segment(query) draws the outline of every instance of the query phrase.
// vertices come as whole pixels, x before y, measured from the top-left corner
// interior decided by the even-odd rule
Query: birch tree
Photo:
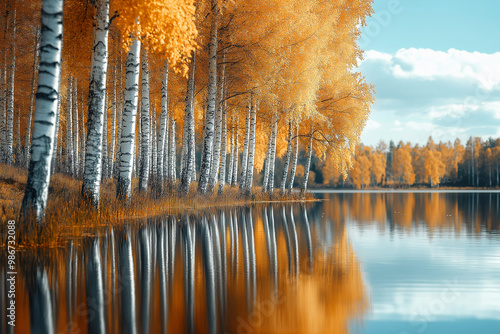
[[[298,159],[299,139],[299,126],[297,123],[296,130],[295,140],[293,156],[292,160],[292,164],[290,172],[290,177],[289,182],[287,188],[290,193],[293,188],[293,186],[295,175],[297,164]]]
[[[232,177],[234,161],[234,155],[235,135],[235,129],[234,122],[232,122],[231,137],[229,153],[229,163],[227,177],[227,182],[230,187],[232,184]]]
[[[54,145],[54,134],[59,92],[61,61],[63,0],[43,0],[41,12],[41,26],[40,61],[36,99],[35,115],[29,169],[25,192],[21,208],[21,221],[30,218],[34,218],[38,221],[42,220],[45,214],[51,172],[51,162]]]
[[[74,162],[74,174],[78,177],[80,175],[79,146],[79,127],[78,120],[79,122],[78,115],[79,117],[78,108],[78,95],[77,82],[76,78],[74,82],[73,93],[73,115],[72,113],[73,119],[73,124],[74,128],[73,133],[73,149],[72,153],[73,155],[72,159]]]
[[[187,85],[184,119],[183,146],[181,156],[181,188],[184,195],[188,194],[191,181],[192,181],[193,170],[195,169],[195,162],[192,154],[195,149],[195,130],[194,107],[194,91],[195,73],[196,55],[193,54]]]
[[[238,161],[239,139],[239,135],[237,127],[235,130],[236,134],[234,150],[233,154],[234,160],[232,175],[231,185],[237,185],[238,178],[237,180],[238,174]],[[236,124],[238,123],[237,121]]]
[[[290,162],[292,147],[292,124],[290,119],[289,124],[288,139],[288,143],[287,148],[285,159],[281,181],[280,186],[280,193],[284,194],[285,190],[286,182],[287,178],[288,170]]]
[[[223,93],[222,84],[222,79],[220,79],[220,87],[217,102],[217,111],[215,119],[215,135],[212,149],[213,153],[210,170],[208,187],[207,189],[209,193],[212,193],[216,183],[219,169],[220,158],[221,152],[221,142],[222,120],[222,111],[223,113],[222,98]],[[223,79],[224,74],[222,72],[222,77]]]
[[[241,172],[239,186],[240,190],[243,190],[245,187],[246,176],[247,170],[248,148],[249,139],[250,133],[250,117],[252,100],[251,102],[250,100],[249,104],[246,121],[245,124],[245,136],[243,146],[242,160],[241,167]]]
[[[223,104],[224,102],[222,113],[222,130],[221,136],[222,140],[221,145],[221,158],[220,162],[219,181],[219,188],[218,193],[221,194],[223,193],[225,185],[226,172],[227,150],[227,94],[226,92],[225,77],[223,81],[224,89],[224,93]]]
[[[135,150],[134,141],[135,143],[136,119],[137,111],[139,76],[140,42],[136,37],[133,41],[127,56],[126,70],[125,99],[123,114],[122,119],[120,145],[120,156],[118,168],[117,198],[129,200],[131,195],[131,186],[133,162]]]
[[[205,117],[205,124],[203,134],[203,143],[201,160],[200,165],[200,173],[198,185],[198,191],[204,195],[207,191],[210,169],[213,156],[214,126],[216,102],[217,76],[217,55],[218,41],[217,36],[218,24],[217,17],[218,13],[217,2],[212,0],[212,13],[210,35],[210,41],[208,47],[209,51],[208,74],[208,82],[207,105]]]
[[[66,140],[64,148],[65,164],[66,172],[73,176],[75,169],[73,157],[73,127],[72,122],[73,118],[73,114],[72,110],[73,106],[72,98],[73,94],[72,89],[72,79],[71,76],[68,80],[67,94],[66,105]]]
[[[14,87],[15,81],[16,59],[16,10],[14,7],[12,18],[10,22],[10,27],[11,41],[9,53],[10,59],[9,70],[7,80],[7,89],[6,98],[7,104],[6,111],[7,115],[6,120],[6,132],[7,136],[6,141],[6,152],[5,152],[7,164],[13,164],[13,151],[14,129]]]
[[[305,193],[307,189],[307,185],[309,177],[310,168],[313,150],[313,140],[314,132],[312,128],[311,131],[308,148],[307,159],[306,163],[304,167],[304,174],[303,181],[301,189],[301,193]]]
[[[149,84],[149,73],[148,58],[146,49],[143,49],[142,66],[142,101],[141,124],[141,154],[140,161],[139,184],[139,191],[146,192],[148,187],[150,155],[149,157],[150,149],[149,145],[150,141],[150,125]]]
[[[94,21],[94,37],[92,53],[88,109],[87,136],[82,191],[83,198],[91,203],[95,207],[99,206],[100,196],[99,198],[102,166],[102,160],[103,120],[106,109],[105,99],[108,53],[109,8],[109,0],[96,0],[94,4],[96,11]]]
[[[161,88],[161,105],[160,126],[160,130],[158,134],[157,151],[157,178],[161,185],[163,185],[164,167],[164,153],[166,156],[165,147],[165,141],[167,136],[168,120],[168,85],[169,65],[168,60],[165,60],[162,77]]]
[[[39,62],[40,33],[40,29],[37,27],[34,55],[32,71],[32,84],[30,94],[29,114],[28,119],[28,123],[26,129],[25,154],[25,161],[26,167],[29,167],[30,155],[31,138],[33,118],[33,113],[35,97],[36,82]]]
[[[256,131],[256,122],[257,106],[255,102],[252,108],[251,113],[249,143],[249,148],[247,168],[245,186],[247,192],[250,193],[252,189],[253,185],[254,164],[255,158]]]

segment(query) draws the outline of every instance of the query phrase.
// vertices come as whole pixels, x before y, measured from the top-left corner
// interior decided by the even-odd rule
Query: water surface
[[[201,215],[157,218],[109,230],[102,235],[73,241],[64,249],[34,253],[18,253],[18,278],[16,292],[17,333],[24,333],[36,328],[40,332],[102,333],[363,333],[500,333],[500,251],[499,238],[500,194],[496,193],[333,193],[320,195],[326,200],[314,204],[266,205],[253,208],[240,208]],[[2,311],[5,315],[6,295],[2,292],[0,297]],[[2,258],[1,277],[5,277],[5,262]]]

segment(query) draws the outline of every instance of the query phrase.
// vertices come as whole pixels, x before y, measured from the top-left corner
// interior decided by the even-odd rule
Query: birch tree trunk
[[[304,176],[302,185],[301,189],[301,193],[305,193],[307,189],[307,186],[310,169],[313,147],[313,129],[311,129],[310,140],[308,148],[308,154],[304,172]]]
[[[114,67],[113,79],[112,102],[112,118],[111,135],[110,152],[108,166],[109,164],[109,177],[113,179],[114,173],[114,165],[116,145],[116,136],[117,114],[117,97],[116,82],[117,78],[116,73],[117,75],[116,63]]]
[[[40,64],[36,102],[31,155],[28,176],[25,192],[21,208],[21,221],[33,218],[40,222],[44,218],[50,180],[51,162],[54,145],[54,136],[59,92],[61,61],[62,27],[63,0],[43,0],[41,13],[41,31]]]
[[[73,176],[74,172],[73,149],[73,128],[72,124],[73,114],[72,109],[73,105],[72,98],[73,95],[72,90],[72,80],[71,76],[68,80],[67,96],[66,105],[66,140],[64,148],[65,164],[65,172]]]
[[[268,189],[271,194],[273,193],[274,187],[274,179],[275,163],[276,155],[277,133],[277,116],[275,116],[274,126],[273,127],[272,140],[272,144],[270,160],[270,164],[269,178]]]
[[[7,47],[4,42],[1,46],[1,51],[3,55],[2,64],[0,64],[1,68],[0,69],[0,162],[6,162],[6,155],[5,157],[7,143],[6,140],[6,129],[5,125],[6,121],[6,104],[7,66],[7,60],[8,56]],[[4,28],[3,33],[3,40],[6,41],[7,39],[8,25],[8,18],[5,18]]]
[[[141,155],[140,162],[139,185],[139,191],[147,192],[149,175],[150,150],[149,146],[150,128],[149,120],[150,116],[149,105],[149,74],[148,57],[146,49],[143,47],[142,70],[142,102],[141,125]]]
[[[249,194],[252,190],[253,184],[254,165],[255,157],[255,153],[256,131],[256,120],[257,106],[255,102],[252,107],[251,115],[250,128],[249,150],[248,157],[247,170],[246,179],[245,184],[246,182],[246,189]]]
[[[245,133],[243,149],[242,158],[241,171],[239,185],[240,190],[243,190],[245,187],[246,176],[247,170],[248,148],[249,139],[250,133],[250,117],[252,105],[252,101],[250,101],[249,104],[247,116],[245,126]]]
[[[293,155],[292,164],[290,172],[290,177],[288,185],[288,191],[291,192],[292,190],[295,176],[298,158],[299,138],[299,126],[297,123],[296,129],[296,133],[294,151]]]
[[[94,5],[96,9],[94,29],[94,37],[91,67],[89,91],[87,134],[85,160],[82,190],[82,194],[83,198],[89,201],[96,208],[99,204],[100,196],[99,198],[102,164],[103,120],[105,116],[106,107],[105,103],[106,95],[106,83],[108,55],[109,4],[109,0],[96,0]]]
[[[59,131],[60,119],[60,99],[59,97],[56,108],[56,113],[55,117],[56,117],[54,140],[54,146],[51,163],[51,176],[55,171],[57,163],[56,158],[57,160],[58,152]],[[59,90],[60,92],[60,88],[59,86]],[[36,105],[36,100],[35,103]],[[33,144],[32,142],[31,145]],[[31,151],[30,154],[31,156]]]
[[[263,192],[267,192],[268,190],[269,177],[270,163],[272,147],[272,138],[274,130],[274,121],[272,127],[271,132],[269,135],[267,148],[266,155],[264,163],[265,164],[264,168],[264,172],[262,190]]]
[[[238,181],[238,162],[239,158],[238,154],[239,144],[239,135],[237,125],[235,131],[236,132],[235,145],[233,154],[234,158],[234,162],[232,176],[232,180],[231,185],[237,185]],[[235,124],[238,124],[238,120],[237,123]]]
[[[120,48],[120,55],[118,60],[117,58],[117,62],[119,62],[119,74],[120,80],[119,99],[119,103],[117,119],[117,139],[116,148],[115,165],[114,176],[117,180],[119,178],[120,144],[122,127],[121,126],[123,116],[124,102],[124,96],[123,73],[123,65],[122,48]]]
[[[74,145],[73,154],[73,159],[75,167],[75,175],[78,176],[80,175],[79,146],[79,131],[78,116],[79,116],[78,109],[78,98],[77,81],[75,78],[73,93],[73,101],[74,105],[73,112],[73,123],[74,127],[73,136],[73,147]]]
[[[225,77],[223,82],[224,86],[224,92],[222,116],[222,130],[221,136],[222,140],[221,145],[221,158],[220,162],[219,181],[219,186],[218,193],[221,194],[223,193],[225,185],[226,171],[227,149],[227,109],[226,96]]]
[[[85,134],[86,134],[85,129],[85,117],[83,97],[83,90],[81,91],[80,102],[80,110],[82,111],[80,115],[80,158],[80,175],[83,175],[85,163],[85,149],[86,145]]]
[[[168,86],[169,64],[167,59],[164,64],[163,70],[161,92],[161,105],[160,126],[160,130],[158,134],[157,151],[157,172],[156,172],[158,181],[162,188],[163,184],[164,168],[163,162],[164,163],[165,146],[165,142],[167,131],[168,123]]]
[[[135,150],[134,144],[135,140],[136,122],[138,95],[138,89],[140,58],[140,41],[135,37],[127,56],[126,71],[125,100],[122,121],[122,126],[120,142],[120,157],[118,169],[117,198],[130,200],[133,162]]]
[[[232,177],[234,162],[234,155],[235,135],[235,129],[234,122],[232,122],[231,137],[230,147],[230,151],[229,156],[230,154],[229,162],[227,180],[228,185],[231,186],[232,184]]]
[[[216,183],[218,174],[220,160],[221,148],[221,141],[222,119],[222,93],[223,95],[222,86],[222,79],[220,85],[220,87],[217,104],[217,112],[215,121],[216,123],[215,132],[215,136],[212,149],[213,153],[210,169],[209,181],[207,189],[208,193],[212,193]],[[224,75],[222,72],[222,76]]]
[[[195,149],[195,130],[194,107],[194,91],[195,73],[196,55],[193,54],[189,76],[187,84],[187,91],[186,96],[184,120],[183,143],[181,159],[181,190],[184,195],[188,194],[190,185],[192,180],[193,171],[195,168],[195,161],[193,158],[193,153]]]
[[[101,166],[102,179],[105,180],[109,177],[107,172],[108,168],[107,159],[107,133],[108,125],[107,127],[108,113],[108,95],[106,91],[105,94],[104,113],[103,117],[102,136],[102,153]]]
[[[7,97],[7,115],[6,122],[7,136],[6,140],[7,148],[6,152],[7,164],[11,165],[13,162],[13,142],[14,138],[13,134],[14,120],[14,90],[15,78],[16,56],[16,10],[14,9],[13,17],[11,23],[10,39],[11,41],[9,53],[10,53],[10,60],[9,69],[6,99]]]
[[[289,122],[289,127],[288,142],[285,160],[281,181],[280,188],[280,192],[282,195],[285,191],[286,182],[287,178],[288,170],[290,162],[292,146],[292,124],[290,120]]]
[[[169,118],[168,105],[168,101],[167,103],[167,108],[166,106],[167,111],[166,115],[167,115],[165,123],[165,138],[163,148],[163,178],[164,181],[168,179],[169,174],[168,173],[169,153],[169,135],[170,131],[169,126],[170,123]]]
[[[169,178],[170,182],[175,182],[177,177],[176,172],[176,142],[175,137],[176,127],[176,123],[174,118],[172,114],[171,120],[170,141],[169,139],[170,144],[169,161]]]
[[[20,122],[20,110],[18,110],[16,114],[16,135],[15,154],[15,164],[19,166],[21,166],[22,162],[21,145],[21,141]]]
[[[36,35],[36,40],[34,53],[34,57],[32,71],[33,71],[32,76],[32,84],[30,94],[30,98],[29,113],[28,122],[26,130],[25,153],[25,163],[26,167],[29,167],[30,156],[31,136],[32,127],[33,119],[33,112],[35,97],[35,91],[36,83],[39,60],[40,35],[40,30],[41,29],[37,28]]]
[[[214,126],[216,102],[217,76],[217,50],[218,46],[217,31],[218,30],[217,23],[217,4],[216,0],[212,0],[212,21],[210,34],[209,51],[208,80],[207,106],[205,119],[205,123],[203,135],[203,143],[201,160],[200,165],[200,173],[198,187],[198,191],[203,194],[207,193],[207,189],[209,178],[210,168],[212,160],[212,150],[214,138]]]

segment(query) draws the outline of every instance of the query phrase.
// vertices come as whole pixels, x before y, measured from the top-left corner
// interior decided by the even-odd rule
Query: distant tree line
[[[392,140],[388,145],[382,141],[375,147],[359,144],[356,148],[355,158],[352,163],[352,168],[345,180],[328,157],[324,161],[313,159],[311,167],[309,183],[316,187],[354,188],[359,189],[370,187],[401,187],[420,186],[437,187],[442,186],[465,187],[500,187],[500,138],[496,139],[491,138],[484,140],[479,137],[470,137],[464,146],[458,138],[453,142],[443,142],[435,143],[431,136],[426,145],[422,146],[418,144],[405,143],[401,141],[396,145]]]

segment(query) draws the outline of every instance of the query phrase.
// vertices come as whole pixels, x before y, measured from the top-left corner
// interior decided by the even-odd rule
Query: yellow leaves
[[[178,71],[186,75],[188,70],[187,63],[192,53],[195,49],[196,43],[195,39],[198,33],[194,19],[196,7],[194,5],[194,0],[114,0],[112,4],[119,15],[115,22],[119,27],[124,38],[124,43],[128,45],[134,35],[145,41],[151,51],[155,53],[164,54],[168,59],[171,66],[174,71]]]

